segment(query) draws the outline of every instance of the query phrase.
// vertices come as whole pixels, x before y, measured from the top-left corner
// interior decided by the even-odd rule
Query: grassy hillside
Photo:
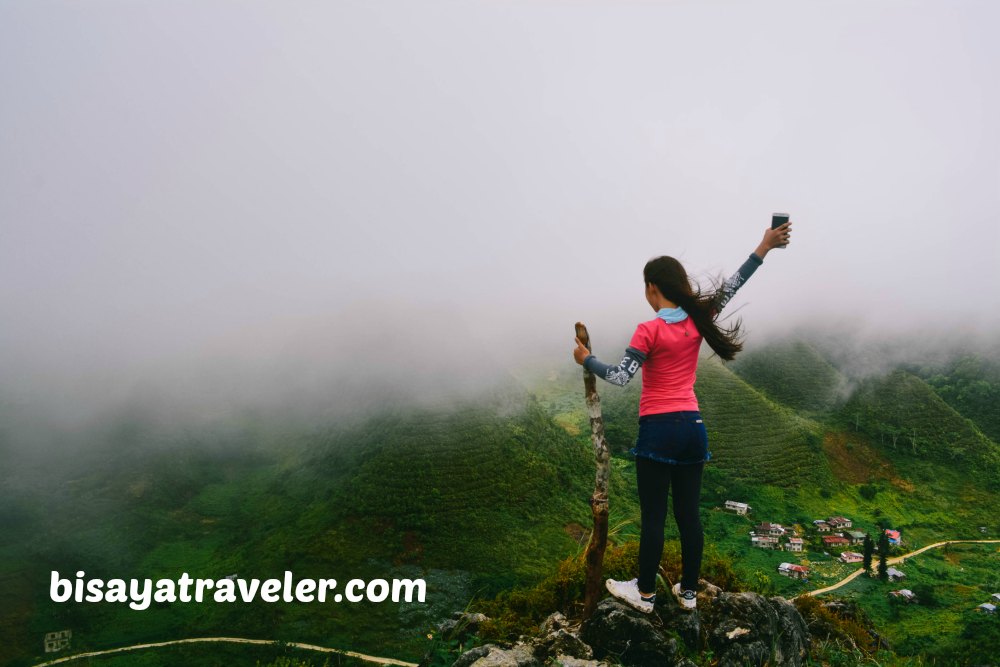
[[[590,443],[553,423],[530,394],[513,391],[483,404],[467,404],[446,410],[404,410],[380,413],[350,427],[287,434],[278,442],[256,442],[244,452],[236,441],[228,448],[199,447],[197,442],[153,450],[135,443],[134,455],[106,459],[106,466],[71,480],[57,480],[31,501],[29,521],[40,528],[33,538],[0,552],[0,575],[24,582],[14,599],[3,598],[3,618],[19,621],[3,629],[4,663],[23,664],[40,648],[42,634],[55,629],[73,628],[75,649],[98,648],[197,635],[218,635],[295,640],[414,659],[423,653],[429,628],[474,598],[539,579],[552,562],[577,552],[590,520],[588,503],[594,475]],[[284,604],[159,604],[139,613],[119,604],[53,603],[47,598],[49,569],[67,573],[82,569],[91,577],[213,577],[235,573],[248,578],[280,577],[286,568],[300,578],[426,578],[429,603]],[[612,501],[618,511],[635,506],[618,473],[612,479]]]
[[[822,412],[832,408],[843,393],[845,379],[813,346],[802,340],[790,340],[753,349],[738,356],[728,367],[751,385],[773,400],[800,411],[809,412]]]
[[[971,354],[963,354],[940,366],[910,364],[904,368],[924,379],[947,404],[964,416],[972,420],[983,433],[995,442],[1000,442],[1000,393],[1000,361],[984,358]]]
[[[829,478],[821,447],[821,431],[816,423],[800,417],[790,410],[774,403],[737,376],[715,357],[700,360],[695,389],[708,430],[713,463],[736,480],[793,488],[809,483],[818,484]]]
[[[840,420],[866,435],[916,479],[933,480],[942,468],[961,471],[980,482],[983,487],[995,491],[1000,490],[1000,447],[988,438],[970,421],[958,413],[940,398],[923,380],[899,368],[886,376],[864,380],[840,412]]]

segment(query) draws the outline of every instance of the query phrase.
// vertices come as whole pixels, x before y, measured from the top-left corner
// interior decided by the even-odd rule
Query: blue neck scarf
[[[682,321],[688,317],[688,314],[680,307],[676,307],[674,308],[661,308],[657,313],[657,317],[662,319],[668,323],[674,323]]]

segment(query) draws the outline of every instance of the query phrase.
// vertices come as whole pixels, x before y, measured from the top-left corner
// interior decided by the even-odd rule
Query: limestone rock
[[[600,659],[612,655],[624,665],[634,665],[644,667],[648,665],[672,665],[677,653],[677,641],[666,634],[654,615],[638,612],[612,598],[607,598],[600,603],[592,616],[581,627],[580,638],[592,648],[595,656]]]
[[[552,663],[552,667],[610,667],[609,664],[603,661],[591,660],[585,660],[563,655],[557,655]]]
[[[488,644],[473,649],[463,654],[453,663],[451,667],[541,667],[541,663],[534,657],[532,646],[524,644],[518,644],[508,649],[504,649],[492,644]]]
[[[702,620],[709,628],[707,632],[707,643],[717,657],[719,667],[770,666],[800,667],[807,654],[809,646],[808,632],[803,619],[796,609],[786,599],[778,597],[767,599],[755,593],[745,592],[741,593],[720,593],[713,603],[704,610]]]

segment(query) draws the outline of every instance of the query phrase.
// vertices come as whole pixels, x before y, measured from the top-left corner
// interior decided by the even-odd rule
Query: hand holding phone
[[[782,225],[788,222],[790,217],[788,213],[773,213],[772,215],[771,230],[776,229]],[[775,247],[783,249],[787,247],[787,242],[786,244],[775,246]]]

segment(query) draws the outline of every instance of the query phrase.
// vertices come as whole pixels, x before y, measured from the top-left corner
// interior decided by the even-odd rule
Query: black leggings
[[[646,593],[655,592],[655,579],[664,548],[664,531],[670,487],[673,486],[673,513],[680,532],[682,559],[681,589],[697,590],[704,543],[703,532],[699,514],[699,497],[704,463],[679,465],[659,462],[639,455],[635,460],[641,516],[638,589]]]

